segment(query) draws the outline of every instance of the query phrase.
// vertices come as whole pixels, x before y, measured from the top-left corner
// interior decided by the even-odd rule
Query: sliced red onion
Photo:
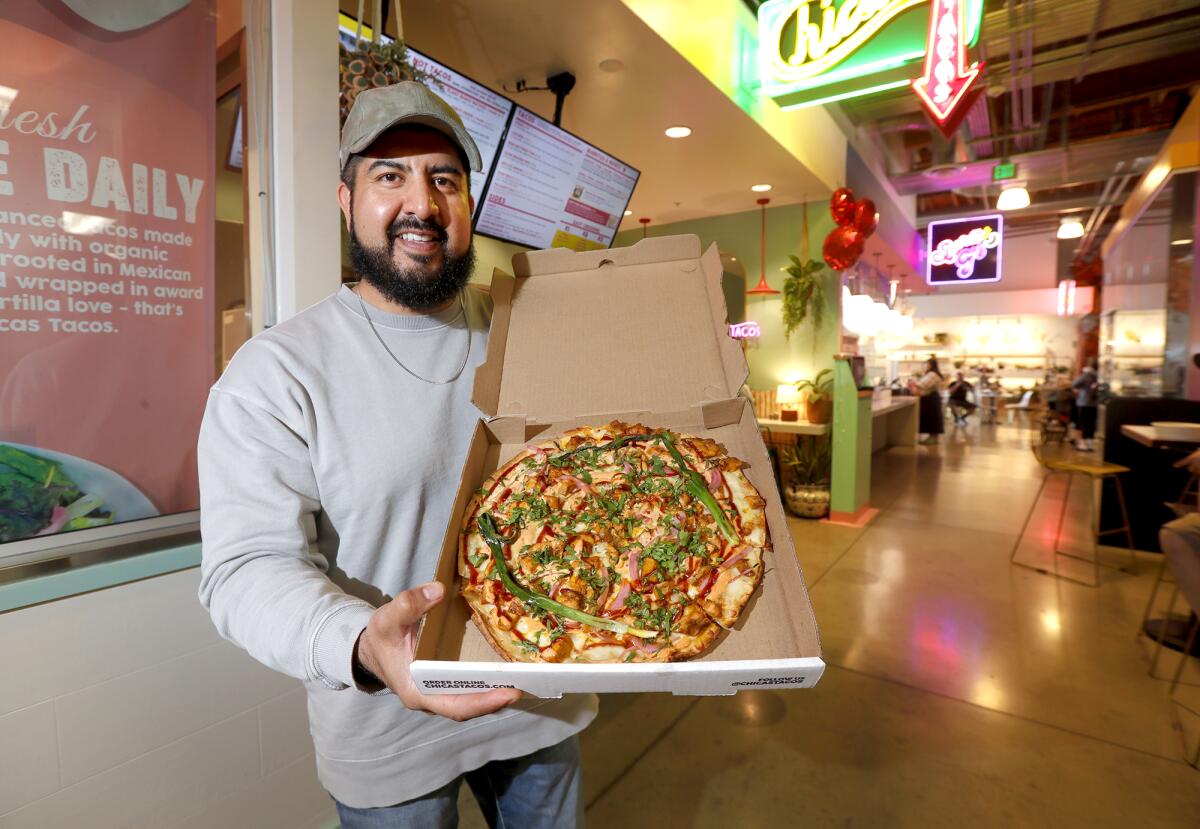
[[[567,474],[566,477],[574,483],[578,489],[588,494],[593,494],[593,488],[581,479],[571,474]]]
[[[711,490],[715,491],[719,489],[723,482],[723,476],[719,468],[714,468],[709,472],[708,479],[708,483]]]
[[[718,566],[717,570],[719,571],[727,569],[732,566],[747,555],[753,548],[747,545],[740,545],[734,552]]]
[[[627,598],[631,590],[631,586],[629,582],[624,582],[615,597],[613,602],[608,609],[610,611],[618,611],[623,609]]]
[[[56,505],[53,509],[50,524],[35,535],[42,536],[53,534],[59,532],[71,518],[69,511],[64,507]]]
[[[630,582],[635,584],[639,581],[640,575],[640,550],[634,549],[630,552],[629,559],[629,568]]]
[[[627,460],[623,465],[623,469],[624,473],[628,476],[632,476],[634,471],[632,465]]]
[[[641,639],[640,637],[634,637],[634,647],[638,650],[647,655],[653,655],[662,649],[662,645],[655,644]]]
[[[559,579],[551,588],[549,595],[550,599],[554,599],[565,584],[565,580]]]

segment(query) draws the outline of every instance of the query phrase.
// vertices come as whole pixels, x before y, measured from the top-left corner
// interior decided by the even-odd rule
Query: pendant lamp
[[[765,251],[766,241],[765,218],[765,207],[770,202],[770,198],[759,198],[756,203],[760,205],[761,217],[761,244],[760,267],[760,280],[756,286],[746,291],[747,295],[765,296],[770,295],[779,295],[781,292],[770,287],[765,278]]]

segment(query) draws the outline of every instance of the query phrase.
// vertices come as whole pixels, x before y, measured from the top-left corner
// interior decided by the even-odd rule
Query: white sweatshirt
[[[480,413],[470,401],[474,372],[485,356],[491,299],[475,288],[464,291],[464,302],[438,315],[394,315],[366,306],[378,332],[398,360],[421,377],[443,379],[456,371],[470,342],[468,365],[455,382],[436,386],[413,378],[388,355],[363,316],[357,295],[344,285],[338,293],[247,342],[211,391],[198,443],[203,549],[200,596],[220,633],[268,666],[304,681],[320,780],[336,799],[355,808],[391,805],[425,794],[491,760],[520,756],[561,741],[586,726],[596,714],[593,695],[522,701],[498,713],[463,723],[408,709],[391,692],[371,696],[356,687],[351,672],[352,649],[374,608],[398,592],[430,580],[435,571],[468,442]]]

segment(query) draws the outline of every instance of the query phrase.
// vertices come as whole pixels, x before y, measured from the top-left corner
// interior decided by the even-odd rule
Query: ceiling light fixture
[[[1192,244],[1193,239],[1179,239],[1169,242],[1173,246],[1179,246],[1183,245]]]
[[[768,184],[754,184],[750,189],[755,192],[766,192],[772,190],[772,185]]]
[[[684,138],[690,136],[692,132],[691,128],[686,126],[679,125],[668,127],[665,131],[665,136],[672,138]]]
[[[1081,238],[1084,234],[1084,228],[1083,223],[1077,218],[1065,217],[1060,220],[1060,224],[1056,235],[1058,239],[1065,240]]]
[[[628,216],[632,215],[633,211],[628,209],[624,211],[624,216]]]
[[[998,210],[1005,211],[1022,209],[1030,205],[1030,196],[1025,186],[1020,184],[1003,189],[998,199],[996,206]]]

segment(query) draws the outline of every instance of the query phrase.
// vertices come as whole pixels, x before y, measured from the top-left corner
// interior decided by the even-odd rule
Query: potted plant
[[[813,380],[801,380],[795,384],[798,391],[808,391],[805,400],[805,412],[808,422],[814,424],[822,424],[829,423],[832,418],[833,396],[833,377],[831,369],[825,368],[820,371]]]
[[[830,484],[832,452],[830,435],[801,436],[797,443],[785,449],[783,459],[791,474],[784,491],[785,501],[790,511],[799,517],[820,518],[827,514],[830,506]]]
[[[790,258],[792,264],[785,269],[788,275],[784,282],[782,298],[782,313],[786,338],[811,315],[815,326],[820,327],[822,323],[825,298],[825,263],[814,259],[804,263],[793,254]]]

